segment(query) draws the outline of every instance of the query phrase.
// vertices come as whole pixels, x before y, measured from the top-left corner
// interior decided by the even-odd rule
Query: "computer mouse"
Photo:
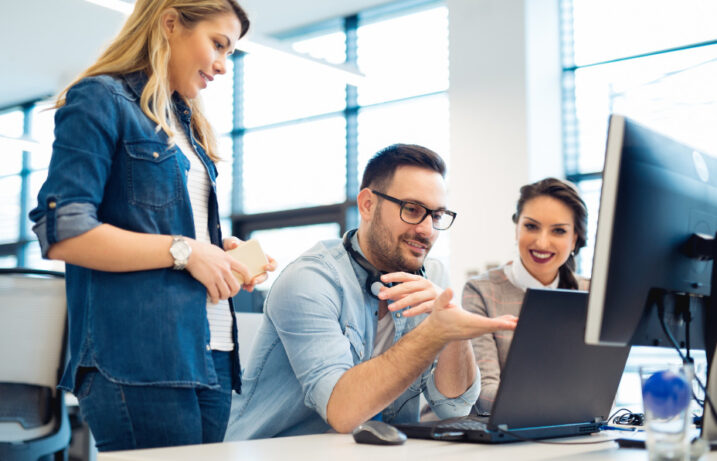
[[[375,420],[370,420],[356,427],[352,434],[354,439],[358,443],[384,445],[399,445],[404,443],[407,438],[405,434],[393,426],[384,422]]]

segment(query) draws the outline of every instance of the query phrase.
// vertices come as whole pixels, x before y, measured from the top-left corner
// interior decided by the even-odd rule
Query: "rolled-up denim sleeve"
[[[433,368],[427,373],[429,373],[424,394],[431,408],[440,419],[443,419],[468,415],[480,392],[480,377],[478,372],[475,380],[469,388],[460,396],[453,398],[448,398],[441,393],[436,386],[434,377]]]
[[[37,236],[42,250],[42,256],[46,258],[49,248],[56,242],[82,234],[99,225],[97,210],[103,199],[105,186],[110,173],[117,140],[118,109],[111,91],[99,78],[82,80],[67,93],[66,102],[55,114],[55,139],[47,179],[39,191],[37,206],[28,215],[35,224],[33,230]]]
[[[95,206],[88,203],[71,203],[56,209],[49,218],[54,220],[54,242],[61,241],[84,233],[101,224],[97,219]],[[46,213],[40,217],[36,224],[32,228],[33,232],[37,235],[43,257],[47,259],[47,253],[51,245],[48,239],[48,217]],[[49,230],[53,233],[53,228]]]
[[[321,258],[307,258],[289,266],[275,282],[265,304],[265,312],[274,325],[285,350],[294,373],[301,385],[305,404],[316,411],[326,422],[327,418],[327,406],[335,385],[344,373],[355,365],[347,330],[349,327],[340,325],[341,286],[334,271]]]

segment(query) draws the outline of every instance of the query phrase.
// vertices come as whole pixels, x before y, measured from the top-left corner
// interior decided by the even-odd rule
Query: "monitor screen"
[[[684,250],[685,243],[694,232],[714,236],[717,229],[717,159],[638,124],[623,116],[611,115],[607,142],[585,336],[587,344],[620,345],[633,344],[670,346],[649,338],[659,336],[659,324],[648,316],[648,296],[658,289],[666,293],[688,294],[686,302],[700,304],[710,293],[712,261],[702,261],[688,257]],[[678,327],[681,319],[673,318],[673,324]],[[640,330],[642,337],[636,337],[635,332]],[[696,317],[696,324],[705,321]],[[696,341],[701,335],[695,334]]]

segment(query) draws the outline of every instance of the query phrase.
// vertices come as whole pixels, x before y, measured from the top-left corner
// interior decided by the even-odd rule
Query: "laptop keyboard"
[[[467,431],[471,430],[480,431],[485,431],[487,428],[486,424],[482,422],[471,420],[466,420],[464,421],[444,422],[434,426],[434,430],[440,430],[447,429],[455,431],[458,430]]]
[[[456,431],[468,431],[472,430],[479,431],[487,431],[487,423],[486,425],[487,418],[483,418],[472,416],[466,416],[468,417],[457,418],[445,420],[438,423],[433,426],[434,430],[440,432],[447,430]]]

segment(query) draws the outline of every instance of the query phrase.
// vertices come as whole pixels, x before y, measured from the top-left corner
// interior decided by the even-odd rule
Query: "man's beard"
[[[378,268],[391,272],[416,272],[423,266],[423,257],[420,261],[408,260],[403,254],[399,245],[402,240],[413,240],[426,246],[426,253],[431,250],[431,242],[424,238],[409,232],[400,235],[397,242],[393,242],[391,233],[387,226],[383,223],[380,217],[380,209],[377,209],[374,215],[374,219],[368,229],[367,236],[367,244],[370,254],[374,259]]]

